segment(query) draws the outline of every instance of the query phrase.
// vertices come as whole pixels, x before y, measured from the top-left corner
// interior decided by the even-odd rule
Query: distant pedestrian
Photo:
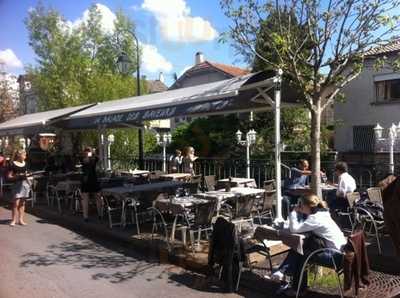
[[[182,158],[183,160],[182,153],[180,150],[175,150],[175,155],[172,155],[170,159],[170,172],[173,173],[178,173],[182,164]]]
[[[31,188],[31,184],[28,178],[28,173],[26,163],[26,154],[25,150],[19,149],[16,153],[14,159],[11,163],[8,171],[7,176],[8,181],[13,182],[12,191],[13,198],[12,199],[12,218],[10,226],[15,226],[16,222],[22,225],[26,225],[26,222],[24,221],[25,207],[25,201],[30,197],[32,189]]]
[[[183,167],[183,172],[185,173],[189,173],[192,175],[194,175],[194,160],[195,162],[198,158],[199,157],[195,156],[195,150],[193,147],[189,146],[184,149],[184,156],[182,161]]]
[[[94,155],[94,151],[91,147],[86,147],[83,153],[83,157],[81,161],[82,165],[82,173],[81,188],[82,206],[84,221],[88,223],[88,209],[89,197],[92,193],[96,198],[96,203],[99,219],[101,219],[103,215],[103,203],[102,198],[100,194],[100,186],[97,178],[96,165],[99,160],[98,156]]]

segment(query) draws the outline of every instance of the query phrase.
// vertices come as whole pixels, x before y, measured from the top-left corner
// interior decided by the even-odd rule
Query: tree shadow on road
[[[133,278],[139,274],[143,274],[158,266],[160,263],[137,256],[131,256],[125,253],[124,249],[118,247],[116,251],[93,242],[78,235],[73,241],[67,241],[49,245],[44,253],[29,253],[22,256],[21,267],[40,266],[49,266],[62,265],[71,266],[75,269],[81,269],[85,270],[90,269],[94,271],[105,270],[101,272],[94,273],[91,277],[95,280],[103,279],[108,280],[112,283],[119,283]]]

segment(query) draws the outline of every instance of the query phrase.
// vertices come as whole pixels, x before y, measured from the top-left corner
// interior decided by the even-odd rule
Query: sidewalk
[[[128,246],[144,255],[158,258],[161,263],[171,263],[192,271],[205,274],[207,273],[207,246],[203,247],[203,251],[197,252],[193,255],[191,251],[186,251],[179,244],[169,252],[164,240],[160,237],[156,237],[152,240],[150,233],[146,233],[147,227],[141,227],[144,232],[140,235],[135,235],[135,227],[131,226],[125,229],[118,227],[111,229],[103,222],[93,219],[88,223],[84,223],[81,216],[65,213],[60,215],[56,210],[42,205],[37,205],[33,209],[28,207],[28,212],[79,233],[81,233],[88,237],[101,238],[113,240]],[[397,297],[392,294],[385,296],[385,293],[393,292],[400,295],[400,276],[395,276],[384,274],[386,273],[400,275],[400,269],[399,260],[392,255],[389,239],[383,240],[383,252],[388,255],[380,256],[376,254],[376,245],[370,245],[369,250],[372,270],[381,271],[373,274],[373,286],[369,289],[368,293],[364,293],[363,297],[375,297],[379,298],[392,297]],[[257,269],[252,272],[246,272],[243,276],[241,285],[265,293],[265,290],[270,293],[274,293],[278,288],[280,284],[266,280],[262,276],[267,272]],[[324,297],[323,292],[316,290],[319,292],[312,292],[306,297]],[[264,260],[259,258],[259,262],[254,266],[257,268],[262,267]],[[328,292],[331,298],[332,291]]]

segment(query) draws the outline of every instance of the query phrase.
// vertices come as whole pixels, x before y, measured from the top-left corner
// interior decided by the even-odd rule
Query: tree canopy
[[[130,73],[136,68],[136,48],[132,37],[128,31],[134,30],[134,23],[121,11],[117,12],[113,32],[103,32],[101,25],[101,14],[96,5],[90,7],[87,20],[74,25],[69,22],[57,11],[39,4],[36,8],[32,9],[25,21],[29,34],[29,42],[37,57],[37,65],[28,67],[28,71],[33,79],[33,84],[38,95],[40,110],[46,110],[121,98],[136,95],[135,79],[130,76],[119,74],[115,63],[118,56],[121,52],[125,52],[133,62]]]
[[[316,193],[321,194],[319,181],[320,168],[321,113],[327,106],[331,105],[334,99],[342,98],[342,92],[345,86],[359,75],[363,69],[367,51],[372,47],[389,42],[398,37],[400,18],[397,11],[400,1],[396,0],[283,0],[279,1],[271,0],[220,0],[221,6],[225,14],[231,21],[230,29],[226,32],[225,37],[231,41],[237,52],[245,57],[255,57],[273,69],[281,69],[293,82],[304,97],[304,103],[311,113],[311,128],[310,132],[312,163],[313,167],[312,182],[313,189]],[[263,30],[261,45],[259,31]],[[270,50],[266,53],[261,50],[266,47]],[[273,26],[267,24],[272,21]]]

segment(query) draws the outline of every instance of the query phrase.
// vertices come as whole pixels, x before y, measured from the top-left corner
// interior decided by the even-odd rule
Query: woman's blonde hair
[[[13,154],[13,158],[12,160],[14,161],[18,159],[22,154],[26,154],[26,150],[24,149],[17,149],[19,150],[15,150]]]
[[[327,206],[326,202],[321,199],[316,195],[314,194],[310,194],[312,195],[308,195],[301,198],[301,203],[307,206],[312,210],[319,208],[327,208]]]

